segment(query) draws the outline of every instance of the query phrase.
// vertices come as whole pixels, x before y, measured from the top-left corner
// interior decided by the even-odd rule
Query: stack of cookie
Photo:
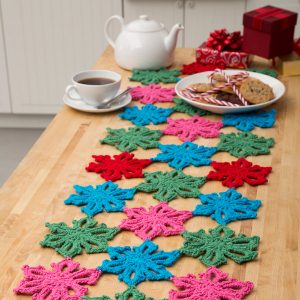
[[[236,82],[235,85],[240,93],[248,103],[250,105],[263,103],[269,101],[274,97],[273,92],[271,87],[260,80],[252,77],[248,77],[248,78],[241,81]],[[224,101],[244,106],[242,102],[231,87],[227,86],[220,89],[221,90],[209,95],[208,97],[217,99],[218,100]],[[206,83],[198,83],[190,85],[189,87],[196,89],[196,92],[201,93],[205,93],[215,88],[219,87],[223,85],[227,82],[224,76],[220,74],[215,74],[211,77],[215,82],[214,84]],[[218,105],[220,104],[211,103],[204,100],[197,99],[195,101],[206,104],[214,105]],[[240,76],[234,76],[236,77],[229,76],[230,80],[238,78]]]

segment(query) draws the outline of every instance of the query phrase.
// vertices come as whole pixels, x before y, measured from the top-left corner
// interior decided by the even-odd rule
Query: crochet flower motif
[[[133,231],[138,236],[144,240],[150,240],[159,235],[163,233],[164,236],[176,235],[180,233],[186,229],[183,226],[183,222],[192,217],[193,213],[189,211],[178,211],[168,206],[166,202],[162,202],[154,207],[150,205],[148,213],[144,207],[138,207],[130,209],[128,208],[124,208],[124,212],[126,212],[129,219],[123,219],[120,225],[116,226],[119,228],[126,229]],[[168,228],[168,226],[172,228]]]
[[[155,158],[151,158],[152,161],[155,162],[159,161],[168,162],[168,165],[177,169],[183,169],[191,164],[195,166],[209,165],[212,160],[207,158],[212,156],[218,149],[215,147],[209,147],[199,146],[191,142],[187,141],[181,145],[176,145],[172,144],[168,145],[163,145],[159,143],[157,144],[163,153],[159,153]]]
[[[186,113],[192,116],[199,115],[197,116],[212,115],[213,113],[191,105],[185,101],[181,99],[173,97],[173,101],[177,104],[176,105],[172,107],[173,111],[175,112],[175,111],[183,113]]]
[[[21,280],[19,286],[13,290],[15,293],[32,294],[32,299],[37,300],[53,299],[58,300],[67,300],[71,299],[76,300],[81,300],[81,296],[83,296],[88,292],[88,288],[80,285],[84,284],[95,285],[101,273],[102,272],[95,269],[87,269],[83,268],[76,270],[81,264],[77,262],[73,262],[69,257],[57,263],[51,263],[52,271],[46,270],[43,266],[31,267],[25,265],[21,268],[24,272],[24,280]],[[68,290],[74,290],[76,294],[70,296]],[[67,269],[63,271],[64,267]]]
[[[264,110],[259,113],[257,112],[259,111],[254,111],[246,113],[236,114],[226,114],[222,115],[226,118],[221,119],[225,126],[236,126],[237,129],[244,131],[249,131],[253,130],[255,126],[257,126],[263,128],[267,128],[272,127],[275,122],[275,120],[276,110],[272,109],[268,112]]]
[[[261,70],[260,70],[256,68],[251,68],[253,69],[246,68],[246,71],[254,72],[267,75],[272,77],[275,78],[277,77],[278,72],[274,70],[271,70],[267,68],[265,68]]]
[[[145,298],[145,294],[141,292],[133,285],[131,285],[131,286],[121,293],[119,293],[115,294],[115,299],[118,300],[130,300],[128,299],[137,300],[142,300]],[[91,298],[87,296],[83,297],[82,296],[82,300],[112,300],[110,297],[106,296],[99,297],[95,297]],[[149,297],[148,297],[144,300],[154,300],[153,298]],[[160,299],[163,300],[169,300],[167,299]]]
[[[100,140],[100,143],[105,144],[103,143],[114,145],[118,149],[122,151],[126,151],[130,152],[134,150],[139,146],[144,149],[154,148],[158,146],[157,139],[158,141],[163,133],[159,130],[151,130],[143,126],[138,126],[134,127],[129,127],[127,132],[124,128],[116,129],[106,128],[109,134],[112,134],[107,136],[102,140]]]
[[[143,87],[139,86],[135,87],[130,93],[130,96],[131,94],[133,100],[139,100],[141,103],[146,104],[152,104],[156,102],[156,101],[161,102],[172,102],[173,100],[171,96],[176,95],[175,88],[163,88],[162,89],[160,85],[152,84],[151,85]]]
[[[226,224],[232,221],[236,220],[240,220],[254,218],[257,216],[257,213],[255,212],[261,204],[261,200],[249,200],[245,197],[241,198],[242,194],[239,193],[233,188],[226,191],[226,192],[214,193],[206,195],[202,194],[198,196],[201,200],[202,205],[197,205],[193,213],[194,216],[199,215],[203,215],[207,216],[211,215],[211,219],[216,220],[220,224]]]
[[[120,114],[119,113],[119,117],[124,118],[130,120],[133,124],[138,125],[148,125],[152,120],[152,123],[156,125],[162,123],[166,122],[169,116],[172,112],[173,110],[170,108],[165,109],[160,107],[158,108],[152,104],[148,104],[144,106],[143,105],[141,110],[139,110],[137,106],[131,107],[124,107],[124,112]]]
[[[165,67],[157,71],[153,70],[141,70],[133,69],[132,72],[133,73],[131,78],[128,78],[129,80],[134,81],[138,81],[145,85],[149,85],[153,83],[159,83],[160,81],[166,83],[176,83],[177,81],[175,77],[179,75],[180,71],[179,69],[171,70],[167,70]]]
[[[169,300],[220,300],[224,299],[229,300],[238,300],[242,299],[245,295],[249,294],[254,287],[253,283],[248,281],[244,282],[239,281],[235,278],[231,278],[226,281],[227,276],[228,278],[228,273],[224,273],[220,270],[213,266],[212,266],[203,273],[199,273],[200,281],[192,274],[187,274],[187,276],[179,277],[174,276],[170,278],[174,283],[177,288],[182,289],[182,291],[169,290],[170,295]]]
[[[138,191],[142,191],[147,192],[158,191],[152,195],[153,198],[159,200],[160,202],[164,201],[168,203],[170,201],[174,199],[179,195],[185,198],[193,197],[197,197],[200,193],[199,189],[206,181],[206,177],[195,177],[188,175],[184,174],[181,169],[163,173],[164,172],[159,171],[150,173],[145,172],[145,179],[146,183],[141,183],[134,187]]]
[[[96,185],[95,189],[90,185],[86,187],[75,185],[74,187],[76,191],[79,195],[75,194],[70,195],[70,197],[63,202],[66,204],[73,204],[78,206],[85,205],[87,207],[82,207],[81,211],[89,216],[93,216],[99,213],[103,212],[104,208],[108,212],[122,212],[125,205],[125,200],[129,200],[133,199],[134,193],[137,191],[134,189],[124,189],[118,188],[118,185],[113,183],[110,181],[100,185]]]
[[[97,227],[98,222],[93,220],[92,217],[85,217],[78,221],[74,220],[71,222],[74,224],[73,228],[68,226],[64,222],[56,223],[45,223],[45,226],[49,228],[51,233],[46,235],[43,242],[42,240],[39,245],[55,248],[55,251],[66,257],[72,257],[76,255],[82,254],[82,247],[85,248],[86,253],[90,254],[94,253],[107,252],[107,241],[111,239],[121,230],[115,227],[109,228],[103,222]]]
[[[212,171],[208,174],[207,179],[210,180],[218,180],[222,181],[222,185],[231,188],[236,188],[243,185],[244,181],[253,186],[256,185],[262,184],[269,181],[265,178],[271,171],[273,167],[261,167],[257,165],[252,166],[252,163],[248,161],[243,158],[241,158],[236,161],[232,161],[230,165],[230,162],[220,163],[212,161],[211,164],[216,171],[216,172]]]
[[[250,132],[237,132],[237,134],[233,132],[228,134],[221,133],[221,140],[217,146],[217,151],[226,151],[235,156],[239,158],[246,157],[250,155],[254,155],[269,154],[270,150],[267,148],[273,147],[274,142],[273,138],[266,139],[263,137],[259,137],[255,135]]]
[[[130,154],[126,151],[118,155],[114,155],[114,160],[108,155],[98,155],[100,156],[94,155],[92,156],[98,164],[91,162],[87,168],[86,166],[86,171],[92,171],[98,173],[102,173],[99,175],[107,181],[114,181],[122,178],[123,174],[127,179],[132,178],[136,178],[145,177],[142,173],[142,169],[151,163],[153,161],[146,159],[139,159],[133,158],[135,154]]]
[[[196,115],[190,119],[176,119],[174,120],[170,118],[167,120],[169,124],[163,131],[164,135],[165,134],[177,135],[182,141],[192,141],[196,139],[199,135],[205,138],[210,138],[218,136],[221,132],[218,130],[223,126],[223,122],[213,122],[206,119],[200,117]]]
[[[209,65],[211,64],[206,65],[196,62],[194,62],[190,64],[184,64],[183,66],[183,70],[182,68],[181,73],[185,74],[189,74],[189,75],[197,73],[209,71],[213,71],[216,69],[224,69],[226,65],[222,64],[215,64]]]
[[[118,279],[125,282],[128,286],[135,285],[147,279],[152,280],[165,280],[170,278],[172,274],[166,270],[165,266],[171,266],[175,260],[179,257],[180,254],[178,250],[167,252],[161,250],[156,253],[153,253],[158,249],[158,245],[154,244],[149,240],[147,240],[139,246],[130,248],[129,246],[121,247],[108,247],[108,252],[110,256],[111,260],[104,260],[102,264],[98,269],[115,274],[119,274]],[[134,278],[130,278],[134,272]]]
[[[191,232],[185,231],[180,234],[186,239],[183,246],[179,252],[197,258],[208,267],[212,265],[217,266],[227,263],[227,257],[228,257],[240,264],[244,262],[252,260],[256,258],[258,254],[255,250],[257,249],[260,238],[257,236],[247,237],[239,232],[238,237],[233,237],[235,231],[231,230],[226,225],[222,224],[215,227],[217,228],[207,230],[212,234],[206,234],[205,230],[201,229],[197,232]],[[223,231],[224,236],[221,235]]]

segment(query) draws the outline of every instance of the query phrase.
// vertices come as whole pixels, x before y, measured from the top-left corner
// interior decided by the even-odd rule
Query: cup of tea
[[[88,104],[88,105],[95,106],[102,104],[116,96],[121,84],[121,76],[117,73],[111,71],[103,70],[88,70],[90,71],[85,71],[75,74],[72,78],[72,85],[67,86],[66,90],[66,94],[70,99],[75,100],[82,100]],[[75,97],[70,94],[70,90],[75,90],[79,97]]]

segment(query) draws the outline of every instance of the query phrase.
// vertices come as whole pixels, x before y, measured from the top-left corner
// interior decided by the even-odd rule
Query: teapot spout
[[[179,31],[184,29],[184,26],[180,24],[175,24],[177,25],[174,25],[169,34],[165,39],[164,41],[166,50],[168,53],[172,53],[174,50],[176,46],[177,40],[178,35]]]

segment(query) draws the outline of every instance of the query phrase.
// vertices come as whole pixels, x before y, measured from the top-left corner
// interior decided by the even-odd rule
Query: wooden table
[[[0,224],[0,256],[1,260],[0,293],[4,299],[30,299],[30,295],[15,295],[12,291],[23,277],[21,267],[25,264],[32,266],[41,265],[51,271],[50,263],[64,259],[51,248],[42,248],[39,243],[49,231],[43,224],[48,223],[66,222],[71,227],[73,218],[77,220],[86,216],[77,206],[62,203],[74,192],[73,185],[78,184],[83,186],[101,184],[105,182],[97,173],[85,171],[85,167],[92,161],[91,155],[108,154],[112,155],[121,153],[115,147],[98,143],[107,135],[106,127],[117,128],[125,128],[133,126],[131,122],[118,117],[119,111],[103,114],[95,114],[83,113],[64,106],[11,176],[0,190],[1,205]],[[240,265],[229,259],[227,265],[220,266],[221,270],[241,281],[253,281],[255,288],[245,299],[300,299],[300,256],[299,252],[300,168],[300,103],[299,98],[300,92],[299,77],[281,78],[286,87],[286,92],[280,101],[269,107],[277,110],[275,125],[271,128],[261,129],[256,127],[252,132],[266,138],[275,137],[275,143],[270,155],[250,156],[247,160],[262,166],[272,166],[273,170],[268,177],[269,183],[253,187],[245,184],[237,190],[250,199],[260,199],[263,205],[258,209],[258,217],[253,220],[246,220],[229,223],[229,227],[239,233],[243,233],[249,236],[258,235],[261,239],[258,250],[259,256],[253,261]],[[103,273],[96,286],[88,286],[89,290],[87,296],[93,297],[107,295],[114,299],[114,294],[125,290],[128,286],[123,282],[117,280],[117,275]],[[197,274],[206,270],[206,266],[195,258],[182,255],[172,267],[166,268],[175,276],[184,276],[188,273]],[[128,85],[137,86],[139,82],[129,82],[128,78],[131,73],[118,67],[114,60],[112,48],[108,47],[92,69],[107,69],[120,73],[123,78],[121,88],[125,89]],[[138,284],[138,289],[154,299],[168,298],[168,291],[175,287],[171,281],[147,281]],[[139,246],[143,241],[131,231],[122,231],[110,242],[108,246]],[[218,224],[210,218],[197,216],[185,222],[185,228],[190,231],[215,228]],[[89,255],[85,254],[76,256],[72,259],[81,263],[81,267],[94,268],[101,265],[102,261],[110,256],[106,253]],[[184,240],[181,236],[161,237],[152,240],[167,252],[180,248]],[[126,207],[153,206],[160,203],[149,194],[140,192],[134,196],[134,200],[126,201]],[[171,68],[181,68],[183,63],[192,63],[195,59],[195,49],[177,49],[175,62]],[[104,213],[96,214],[95,219],[112,227],[117,225],[126,217],[126,213]],[[169,202],[170,206],[179,210],[193,210],[200,201],[195,198],[185,199],[179,198]],[[226,191],[228,187],[223,187],[220,181],[209,181],[200,189],[204,194]],[[196,167],[191,166],[184,169],[184,173],[196,176],[206,176],[212,168],[211,166]],[[161,151],[157,149],[144,150],[140,148],[132,152],[139,158],[151,158]],[[144,179],[123,179],[115,182],[122,188],[132,188]],[[148,172],[173,170],[165,163],[154,163],[144,169]],[[182,144],[181,139],[167,134],[160,139],[161,144]],[[205,139],[200,137],[193,142],[207,146],[216,146],[220,138]],[[232,161],[237,159],[225,152],[219,152],[212,157],[216,161]],[[251,67],[271,67],[270,62],[256,58]],[[236,127],[225,127],[220,130],[225,133],[237,132]],[[172,118],[188,118],[187,114],[173,113]],[[163,129],[167,124],[146,126],[152,129]],[[214,115],[206,117],[213,121],[221,121],[221,116]],[[174,103],[162,103],[161,107],[172,107]],[[129,105],[141,106],[139,102],[135,101]]]

